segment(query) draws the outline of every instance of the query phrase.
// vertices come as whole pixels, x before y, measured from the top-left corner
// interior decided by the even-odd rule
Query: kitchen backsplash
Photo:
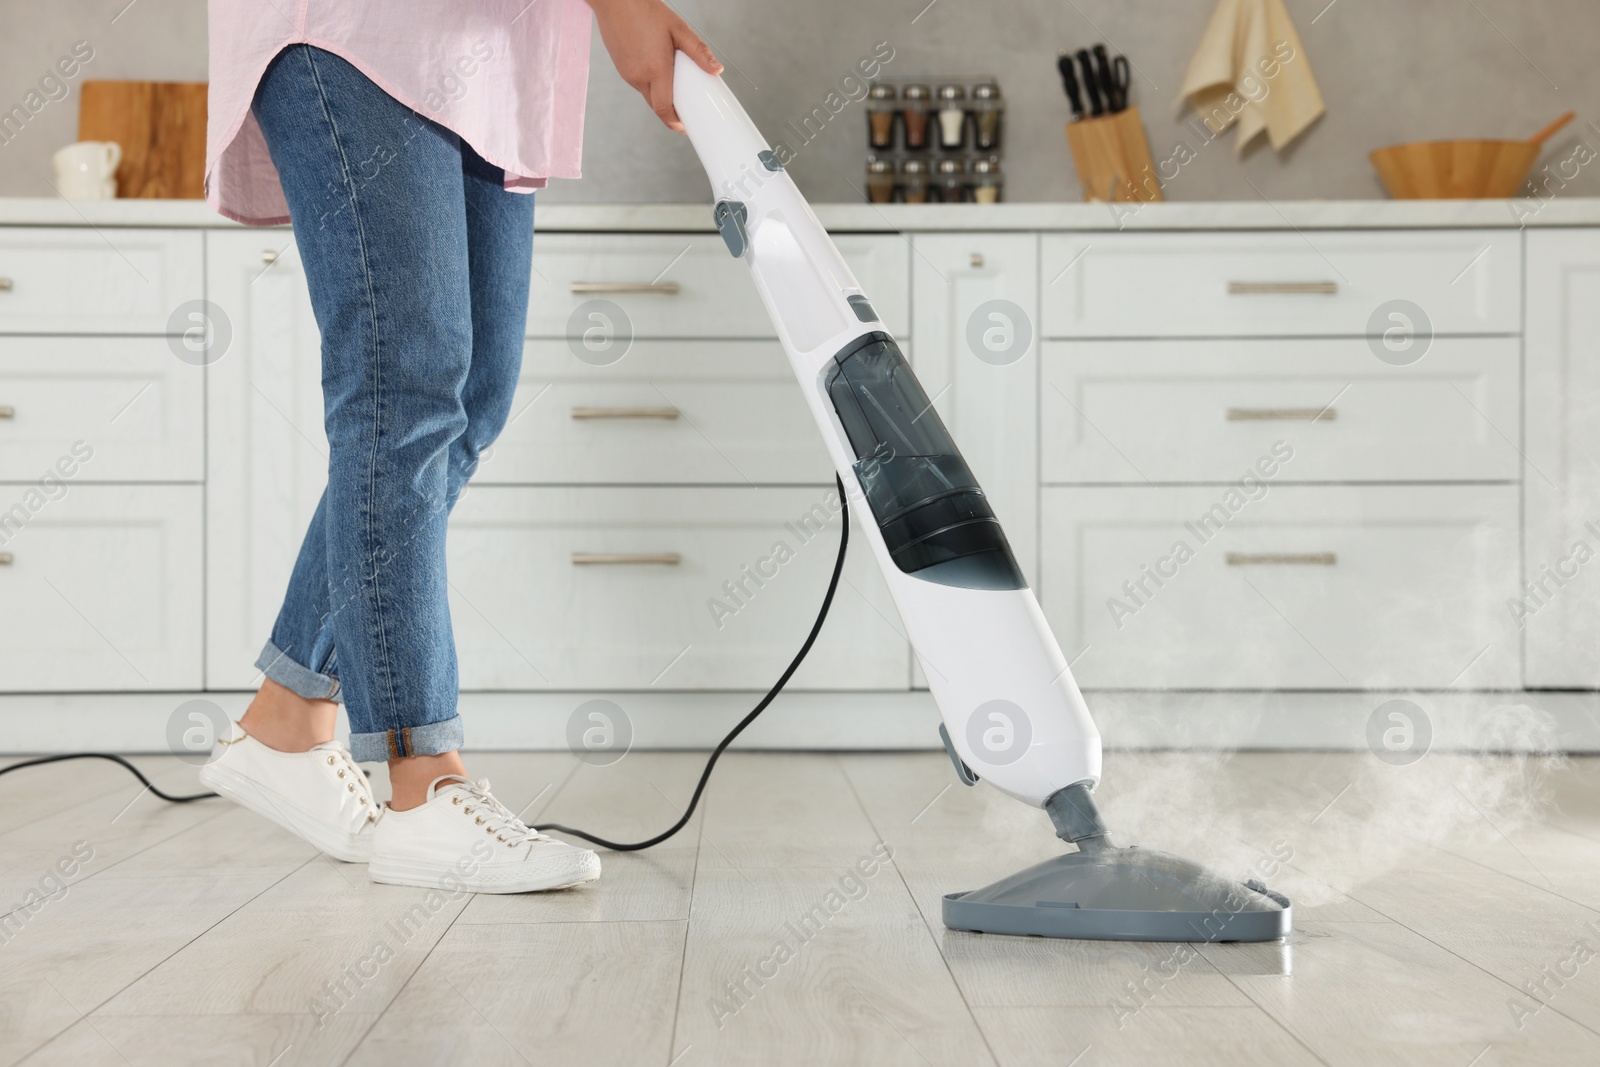
[[[886,77],[930,71],[995,75],[1005,97],[1005,200],[1070,202],[1081,197],[1062,129],[1069,112],[1055,67],[1056,51],[1104,42],[1133,63],[1131,98],[1143,114],[1154,160],[1177,159],[1163,193],[1170,201],[1382,197],[1366,155],[1370,148],[1401,141],[1456,137],[1525,137],[1569,107],[1579,120],[1554,138],[1544,158],[1560,195],[1600,195],[1600,166],[1579,143],[1600,151],[1600,66],[1593,62],[1593,35],[1573,28],[1592,25],[1594,0],[1418,0],[1380,4],[1357,0],[1286,0],[1327,105],[1327,115],[1281,156],[1262,142],[1236,158],[1231,131],[1209,141],[1191,112],[1174,109],[1178,85],[1217,0],[770,0],[685,0],[675,5],[713,45],[728,67],[725,76],[769,138],[794,150],[789,169],[809,197],[818,201],[859,201],[867,123],[858,74],[861,60],[876,56]],[[170,0],[126,6],[126,0],[91,1],[33,7],[0,38],[0,113],[22,103],[78,41],[88,41],[95,57],[80,78],[205,79],[205,0]],[[689,148],[664,129],[612,69],[596,33],[585,140],[585,179],[555,183],[542,197],[559,202],[699,201],[708,196],[704,175]],[[47,196],[50,153],[76,138],[78,85],[70,83],[18,129],[0,128],[0,195]]]

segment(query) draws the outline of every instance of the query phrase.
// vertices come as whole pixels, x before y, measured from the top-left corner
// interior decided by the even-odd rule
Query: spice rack
[[[867,150],[865,195],[869,203],[998,202],[1003,194],[1002,151],[1004,101],[997,81],[991,77],[909,77],[873,81],[866,97]]]

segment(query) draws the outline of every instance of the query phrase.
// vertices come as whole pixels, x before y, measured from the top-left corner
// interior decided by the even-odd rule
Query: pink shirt
[[[209,0],[210,77],[205,188],[207,202],[227,218],[255,226],[289,222],[288,208],[262,134],[250,108],[260,78],[275,54],[292,43],[307,43],[341,56],[402,104],[456,133],[487,161],[505,170],[507,189],[528,192],[545,186],[548,177],[579,178],[592,14],[584,0]]]

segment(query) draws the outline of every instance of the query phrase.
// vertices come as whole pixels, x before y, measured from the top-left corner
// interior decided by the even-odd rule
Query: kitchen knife
[[[1081,48],[1075,54],[1082,73],[1082,83],[1089,105],[1089,113],[1091,117],[1098,117],[1105,113],[1099,88],[1099,83],[1089,51]]]
[[[1068,53],[1063,53],[1058,56],[1057,65],[1062,81],[1065,92],[1068,98],[1075,120],[1081,119],[1085,114],[1080,91],[1073,65],[1073,57]]]
[[[1095,65],[1095,79],[1098,87],[1105,100],[1107,113],[1115,113],[1121,109],[1118,103],[1118,96],[1107,49],[1103,44],[1095,44],[1092,49]]]

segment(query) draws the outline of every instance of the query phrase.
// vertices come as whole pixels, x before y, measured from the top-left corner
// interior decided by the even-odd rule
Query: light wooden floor
[[[444,899],[421,890],[370,885],[362,868],[330,862],[270,824],[217,800],[177,807],[157,802],[112,764],[79,763],[0,777],[0,908],[9,909],[80,841],[93,853],[64,894],[34,911],[0,948],[0,1064],[625,1064],[968,1065],[1420,1063],[1455,1066],[1600,1063],[1600,806],[1595,760],[1554,767],[1436,755],[1403,769],[1351,754],[1109,755],[1102,798],[1123,839],[1187,854],[1241,874],[1277,855],[1290,861],[1269,880],[1296,898],[1296,933],[1284,944],[1198,948],[1017,939],[946,932],[937,917],[940,893],[974,887],[1058,851],[1045,817],[986,789],[957,786],[943,754],[840,755],[736,754],[723,761],[699,818],[676,840],[645,854],[606,854],[600,883],[555,894]],[[686,800],[702,756],[634,753],[609,768],[584,767],[565,754],[492,754],[470,761],[512,808],[626,837],[662,828]],[[193,769],[167,758],[140,759],[166,789],[193,787]],[[895,861],[854,882],[846,877],[882,841]],[[820,904],[838,909],[803,942],[791,925]]]

